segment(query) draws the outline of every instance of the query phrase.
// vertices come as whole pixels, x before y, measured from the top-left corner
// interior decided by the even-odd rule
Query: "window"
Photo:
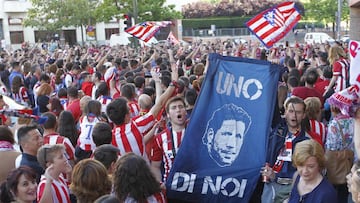
[[[24,36],[23,31],[10,31],[10,38],[11,44],[22,44],[20,43],[24,42]]]
[[[119,34],[119,28],[106,28],[105,30],[106,40],[109,40],[112,34]]]

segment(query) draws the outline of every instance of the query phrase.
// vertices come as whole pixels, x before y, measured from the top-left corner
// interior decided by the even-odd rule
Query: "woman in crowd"
[[[76,126],[74,118],[70,111],[62,111],[60,114],[58,119],[59,123],[57,130],[60,135],[65,137],[69,138],[74,147],[76,146],[77,138],[78,140],[78,131],[76,128]]]
[[[337,199],[336,192],[332,185],[323,176],[321,172],[325,167],[325,160],[324,151],[321,145],[317,142],[311,139],[300,142],[295,146],[295,150],[293,156],[293,163],[297,169],[298,175],[295,180],[289,199],[289,203],[296,203],[300,202],[305,203],[311,203],[315,202],[320,203],[336,203]]]
[[[326,152],[329,154],[332,151],[348,150],[354,152],[354,144],[353,140],[354,134],[354,119],[349,116],[344,114],[340,109],[344,109],[344,105],[338,98],[346,98],[345,92],[341,91],[333,94],[327,101],[330,105],[331,115],[332,113],[332,119],[328,124],[327,131],[327,135],[325,145],[325,150],[330,152]],[[347,202],[348,195],[349,195],[345,177],[343,183],[336,183],[332,182],[334,186],[338,193],[339,202]],[[335,172],[337,168],[343,166],[339,166],[330,170]],[[353,153],[350,159],[354,160],[354,156]],[[329,177],[330,182],[333,181]],[[328,169],[328,175],[329,173],[329,167]]]
[[[322,145],[325,143],[326,135],[326,127],[324,123],[320,122],[321,118],[321,102],[319,98],[315,97],[309,97],[304,100],[306,107],[305,112],[308,119],[309,124],[309,131],[311,132],[311,136],[315,139],[319,141]]]
[[[107,170],[106,170],[105,166],[98,161],[91,159],[84,159],[77,163],[74,168],[72,174],[72,182],[70,186],[71,191],[74,193],[77,198],[78,203],[92,203],[98,198],[106,194],[110,194],[112,185],[111,181],[107,174]]]
[[[66,156],[65,155],[65,146],[61,144],[57,144],[53,145],[45,144],[38,150],[37,157],[39,164],[45,169],[45,174],[41,176],[40,182],[37,191],[37,200],[39,203],[60,202],[70,202],[70,193],[67,180],[64,178],[63,174],[70,174],[72,169]]]
[[[22,203],[33,203],[36,199],[37,182],[36,181],[36,174],[31,168],[24,166],[20,166],[20,167],[11,171],[8,175],[6,181],[2,182],[0,189],[0,202],[5,203],[11,203],[15,202]]]
[[[39,113],[41,114],[49,111],[48,105],[50,100],[50,96],[53,91],[53,88],[48,83],[44,83],[38,88],[37,93],[37,99],[36,103],[37,103],[39,109]]]
[[[26,88],[27,87],[24,87],[23,81],[21,77],[19,76],[15,76],[12,82],[11,86],[12,98],[17,102],[27,107],[30,106],[30,102],[28,92]]]
[[[21,153],[15,150],[13,146],[15,142],[13,134],[10,129],[6,126],[2,125],[1,127],[0,125],[0,154],[2,165],[0,168],[0,182],[4,181],[8,175],[11,170],[15,168],[15,161],[16,159]]]
[[[118,160],[117,167],[114,174],[114,190],[115,194],[120,201],[125,203],[130,202],[155,202],[162,203],[166,202],[164,197],[161,191],[160,184],[155,178],[145,160],[141,157],[133,153],[127,153]]]
[[[349,73],[349,63],[346,58],[347,57],[342,47],[338,46],[332,46],[329,51],[329,56],[328,56],[330,64],[331,64],[333,68],[332,69],[333,75],[331,79],[330,83],[327,87],[324,94],[322,95],[326,95],[334,86],[334,92],[338,92],[346,88],[348,84],[349,76],[348,71]]]
[[[55,117],[59,117],[60,113],[64,110],[60,100],[56,97],[52,97],[49,102],[49,103],[47,107],[48,108],[50,112],[54,113],[57,116]]]

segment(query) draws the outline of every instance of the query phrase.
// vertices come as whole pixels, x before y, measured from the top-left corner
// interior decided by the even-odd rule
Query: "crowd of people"
[[[351,201],[360,202],[360,175],[354,142],[355,120],[338,100],[349,85],[349,68],[348,48],[346,43],[300,44],[295,42],[282,44],[270,49],[263,48],[256,42],[237,43],[231,40],[224,41],[217,39],[206,41],[197,40],[190,44],[176,44],[166,43],[136,48],[125,46],[66,46],[49,49],[39,46],[27,47],[11,52],[4,49],[0,54],[0,154],[4,163],[0,170],[0,201],[5,203],[14,201],[23,202],[182,202],[174,199],[167,199],[165,183],[182,140],[207,70],[207,57],[210,52],[228,56],[253,58],[279,64],[281,68],[274,117],[269,139],[266,163],[260,172],[265,178],[259,178],[258,186],[252,198],[251,202],[346,202]],[[347,178],[335,183],[326,175],[327,163],[326,154],[330,151],[345,150],[353,151],[351,161],[355,163]],[[7,97],[11,98],[26,110],[10,109]]]

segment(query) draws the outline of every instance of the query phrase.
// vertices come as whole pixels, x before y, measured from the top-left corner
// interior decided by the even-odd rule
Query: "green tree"
[[[96,19],[94,15],[95,1],[83,0],[31,0],[32,6],[28,11],[27,18],[23,20],[25,26],[37,27],[39,29],[51,31],[55,31],[60,30],[64,27],[74,26],[76,27],[96,23]]]
[[[334,31],[336,20],[336,14],[338,6],[336,0],[307,0],[309,1],[304,3],[305,11],[305,19],[310,20],[322,21],[325,23],[332,23],[333,25],[333,29]],[[342,0],[342,20],[348,21],[349,19],[349,8],[348,1],[346,0]]]
[[[87,25],[93,25],[97,22],[94,13],[95,6],[97,1],[91,0],[31,0],[32,6],[28,11],[27,17],[24,20],[24,25],[27,26],[35,27],[41,30],[45,30],[54,32],[58,32],[62,30],[62,28],[71,26],[78,27],[82,28]],[[82,41],[84,41],[84,33],[82,33]]]
[[[165,0],[121,0],[123,1],[117,0],[103,0],[103,2],[97,6],[95,13],[98,20],[106,22],[114,17],[118,18],[122,18],[122,14],[129,14],[133,16],[137,15],[137,22],[146,21],[157,21],[162,20],[181,19],[182,17],[181,13],[175,10],[175,5],[171,5],[165,6]]]

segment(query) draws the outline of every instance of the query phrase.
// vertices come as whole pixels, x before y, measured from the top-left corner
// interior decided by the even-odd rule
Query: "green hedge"
[[[307,24],[309,29],[310,27],[311,29],[312,23],[313,22],[304,22],[302,21],[298,23],[296,27],[296,28],[301,29],[305,29],[305,25]],[[325,24],[321,22],[314,22],[314,27],[317,28],[325,28]]]
[[[219,17],[215,18],[208,18],[188,19],[183,19],[182,21],[182,25],[184,28],[203,29],[210,28],[212,24],[216,25],[216,28],[238,28],[245,27],[245,23],[252,18],[250,17]]]
[[[184,29],[188,28],[199,29],[210,29],[211,25],[216,25],[216,28],[243,28],[245,27],[245,23],[251,19],[253,17],[217,17],[215,18],[206,18],[186,19],[182,19],[182,25]],[[302,21],[297,24],[296,28],[299,29],[304,29],[306,24],[308,24],[308,27],[311,28],[312,22],[302,22]],[[323,28],[326,26],[321,22],[314,22],[315,27],[318,28]]]

